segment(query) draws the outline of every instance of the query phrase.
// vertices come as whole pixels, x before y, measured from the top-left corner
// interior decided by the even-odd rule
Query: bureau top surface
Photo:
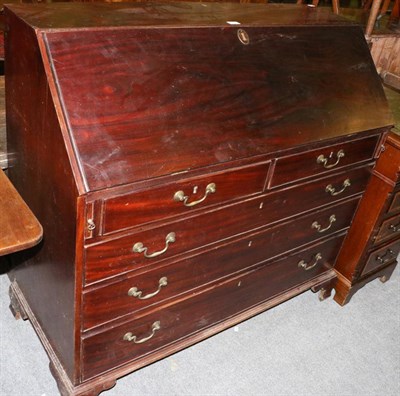
[[[14,4],[7,6],[17,13],[31,25],[43,29],[62,29],[100,27],[121,27],[128,26],[147,27],[170,26],[178,27],[223,26],[229,26],[232,22],[250,26],[275,26],[312,25],[348,25],[352,23],[337,16],[325,8],[315,8],[276,4],[268,5],[258,4],[212,3],[182,2],[146,2],[134,1],[130,3],[82,3],[34,4]]]
[[[271,156],[286,150],[389,125],[392,121],[385,96],[361,29],[357,26],[345,23],[325,10],[316,10],[305,7],[178,3],[174,4],[68,4],[39,6],[11,5],[10,10],[35,26],[67,29],[36,30],[45,64],[50,59],[47,75],[54,99],[62,108],[67,130],[65,134],[71,141],[85,185],[80,191],[88,192],[256,156]],[[241,42],[240,27],[244,28],[248,42]],[[227,21],[241,22],[244,26],[228,25]],[[165,24],[162,28],[148,28]]]

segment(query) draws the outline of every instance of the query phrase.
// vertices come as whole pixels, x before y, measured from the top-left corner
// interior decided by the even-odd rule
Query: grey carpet
[[[342,308],[331,299],[319,302],[316,294],[308,292],[185,350],[120,379],[115,387],[102,395],[109,396],[235,395],[305,396],[310,394],[333,396],[396,396],[400,394],[400,272],[397,268],[390,281],[384,284],[374,281],[355,294],[350,304]],[[48,368],[48,358],[28,321],[15,321],[8,308],[8,277],[0,275],[0,396],[50,396],[58,394],[57,388]]]

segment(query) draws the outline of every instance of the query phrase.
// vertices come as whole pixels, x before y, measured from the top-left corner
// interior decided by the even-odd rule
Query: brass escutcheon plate
[[[239,40],[242,44],[247,45],[250,43],[250,39],[248,33],[243,29],[238,29],[237,31],[237,35]]]

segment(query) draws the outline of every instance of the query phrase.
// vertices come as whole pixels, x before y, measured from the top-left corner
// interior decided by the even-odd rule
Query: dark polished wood
[[[168,185],[131,194],[119,195],[104,201],[104,215],[101,230],[103,235],[113,232],[163,219],[185,214],[191,215],[198,209],[202,209],[212,205],[216,205],[259,193],[264,191],[269,169],[271,163],[263,163],[255,166],[251,166],[213,174],[213,173],[186,181],[168,184]],[[184,202],[174,199],[175,194],[181,190],[187,198],[187,205],[200,200],[206,195],[207,187],[211,183],[215,184],[215,193],[209,193],[204,201],[194,206],[185,206]]]
[[[287,150],[299,143],[303,144],[382,126],[388,118],[383,90],[376,80],[369,77],[375,70],[371,59],[363,57],[367,48],[362,32],[356,26],[343,29],[338,27],[305,29],[288,27],[277,35],[272,28],[247,27],[251,43],[244,46],[237,38],[237,28],[190,28],[136,29],[122,28],[114,31],[86,30],[77,34],[73,31],[45,33],[43,38],[53,58],[55,81],[62,93],[62,99],[67,109],[65,115],[78,154],[86,192],[179,172],[257,155],[268,155],[279,150]],[[75,98],[81,86],[85,86],[90,94]],[[93,75],[102,75],[101,84],[95,79]],[[325,59],[325,68],[319,67],[320,59]],[[113,43],[109,49],[103,45],[108,41]],[[347,114],[352,114],[352,123],[348,122]],[[206,140],[203,134],[211,131]],[[338,57],[338,52],[349,55]],[[264,138],[268,129],[268,141]],[[79,74],[79,81],[73,77]]]
[[[138,359],[150,349],[156,350],[172,341],[206,328],[267,299],[280,294],[293,287],[321,274],[329,268],[329,263],[333,261],[342,243],[342,238],[336,237],[321,245],[317,245],[269,265],[256,269],[198,293],[193,293],[182,300],[177,304],[168,304],[162,309],[154,311],[145,315],[135,314],[135,320],[125,323],[120,326],[112,326],[110,330],[85,338],[83,347],[86,364],[83,371],[85,379],[90,378],[125,361]],[[154,321],[160,321],[161,328],[147,343],[139,344],[123,340],[125,333],[131,332],[141,338],[148,336],[149,329]],[[313,268],[309,271],[299,268],[298,263],[304,259],[310,262],[317,252],[322,252],[323,259]],[[265,287],[265,279],[268,279],[268,287]],[[114,350],[110,359],[109,350]],[[197,315],[192,315],[194,309]]]
[[[373,274],[392,273],[396,264],[396,259],[400,249],[399,243],[400,235],[397,231],[398,216],[392,216],[398,212],[400,199],[399,183],[400,167],[400,139],[398,135],[390,133],[382,149],[383,151],[377,163],[363,198],[358,208],[351,227],[338,258],[335,268],[338,274],[338,280],[336,286],[335,300],[342,305],[348,303],[355,292],[370,281],[380,276]],[[386,266],[389,270],[385,271]]]
[[[370,167],[361,167],[301,185],[297,185],[283,191],[277,191],[232,205],[220,207],[219,209],[174,222],[169,222],[165,225],[126,235],[120,238],[105,241],[86,248],[86,259],[85,280],[87,284],[112,276],[155,263],[192,250],[199,248],[256,228],[275,223],[289,217],[336,202],[340,198],[347,198],[363,191],[370,176]],[[133,252],[134,244],[140,242],[149,248],[149,254],[164,249],[166,237],[173,231],[176,236],[175,242],[170,244],[167,251],[162,255],[149,259],[142,254]],[[343,188],[343,184],[346,180],[350,180],[352,184],[337,196],[333,196],[326,191],[326,187],[331,185],[339,192]]]
[[[83,295],[84,328],[86,329],[121,316],[143,309],[199,287],[265,261],[272,259],[296,248],[333,234],[348,227],[359,200],[358,198],[346,202],[276,226],[257,234],[252,233],[232,242],[212,247],[206,251],[179,261],[179,257],[155,268],[153,264],[146,272],[146,277],[143,277],[143,271],[132,263],[130,267],[133,275],[87,292]],[[160,279],[167,278],[168,284],[160,289],[159,294],[150,299],[142,300],[128,295],[128,290],[132,287],[136,287],[143,292],[143,296],[151,293],[158,289]],[[315,222],[329,229],[321,233],[311,225]],[[333,214],[337,219],[329,228],[329,218]],[[108,274],[102,272],[99,267],[99,275],[105,280]],[[101,303],[106,300],[110,301],[105,305]],[[262,248],[268,245],[268,249]],[[287,235],[291,236],[289,241]]]
[[[377,145],[379,141],[379,136],[372,136],[359,141],[351,141],[336,145],[331,145],[304,153],[290,156],[279,159],[275,165],[274,174],[271,182],[271,186],[277,186],[295,181],[299,179],[310,177],[314,177],[319,174],[325,173],[331,169],[337,170],[349,165],[359,162],[371,160],[375,154]],[[321,156],[325,158],[327,163],[318,160]],[[343,157],[339,156],[341,152],[345,153]],[[337,166],[332,165],[337,162]],[[331,167],[327,169],[326,166]]]
[[[332,269],[360,198],[364,193],[383,140],[392,125],[386,100],[360,28],[333,16],[325,10],[300,7],[185,3],[163,4],[107,4],[14,5],[6,7],[6,76],[7,122],[11,180],[44,227],[44,240],[37,248],[13,258],[11,297],[14,310],[29,318],[49,356],[52,370],[62,395],[94,395],[112,386],[119,377],[175,352],[310,289],[320,292],[320,298],[328,297],[338,274]]]
[[[196,2],[143,2],[134,0],[130,4],[118,3],[111,6],[109,4],[81,2],[74,4],[69,3],[53,5],[54,4],[14,4],[11,8],[25,19],[29,19],[31,24],[41,29],[64,28],[89,28],[130,26],[171,26],[180,27],[193,26],[229,26],[226,21],[237,21],[244,25],[279,26],[303,26],[350,25],[351,23],[335,16],[328,10],[322,8],[312,9],[293,5],[271,4],[266,5],[248,4],[243,5],[231,3],[212,2],[205,4],[200,4]],[[119,11],[110,13],[110,9]]]
[[[8,175],[19,193],[43,227],[43,242],[30,250],[13,256],[14,265],[8,276],[13,281],[18,279],[18,284],[27,299],[39,323],[44,324],[46,336],[57,352],[65,370],[73,381],[75,381],[74,319],[75,261],[77,203],[76,202],[77,192],[59,124],[49,90],[42,61],[39,56],[36,33],[14,15],[9,14],[7,18],[9,26],[15,26],[15,30],[11,28],[6,45],[6,52],[24,54],[21,61],[18,56],[12,56],[7,59],[6,92],[7,141],[10,165]]]

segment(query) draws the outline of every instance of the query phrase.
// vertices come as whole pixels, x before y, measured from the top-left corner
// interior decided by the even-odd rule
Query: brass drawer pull
[[[400,223],[399,223],[396,225],[390,224],[389,226],[389,230],[390,230],[395,233],[400,231]]]
[[[136,287],[129,288],[128,295],[132,297],[136,297],[141,300],[145,300],[150,298],[158,294],[161,290],[161,288],[167,286],[168,282],[167,281],[167,277],[163,277],[159,279],[159,283],[158,288],[155,292],[142,296],[143,292],[137,289],[139,288]]]
[[[142,242],[138,242],[134,244],[133,248],[133,252],[138,253],[144,253],[145,258],[153,258],[158,256],[166,252],[168,249],[170,243],[174,243],[176,239],[176,235],[173,231],[166,236],[165,241],[166,243],[165,248],[160,251],[149,254],[147,252],[148,248],[144,246]]]
[[[327,227],[323,228],[322,227],[317,221],[314,221],[311,226],[311,227],[316,229],[318,231],[316,232],[322,233],[330,229],[335,221],[336,221],[336,217],[334,214],[329,217],[329,224]]]
[[[205,195],[199,200],[188,203],[189,196],[188,198],[183,191],[177,191],[174,195],[173,199],[177,202],[183,202],[183,204],[187,207],[192,207],[203,202],[207,197],[209,194],[217,192],[216,191],[216,185],[215,183],[211,183],[206,186]]]
[[[329,169],[330,169],[338,165],[340,161],[340,159],[344,157],[345,155],[344,150],[339,150],[336,155],[336,162],[332,163],[333,164],[328,164],[329,159],[331,159],[333,155],[333,152],[331,152],[330,156],[327,158],[323,155],[322,154],[317,157],[317,162],[318,164],[322,164],[324,168]]]
[[[376,261],[381,262],[379,263],[384,264],[392,260],[396,255],[396,253],[390,249],[388,249],[385,254],[381,256],[379,254],[376,258]]]
[[[149,340],[155,335],[156,331],[160,330],[161,327],[160,322],[161,321],[157,321],[153,323],[151,327],[151,334],[148,336],[139,340],[137,340],[137,336],[132,334],[131,332],[126,333],[123,338],[123,340],[130,342],[134,342],[136,344],[140,344],[145,342]]]
[[[298,263],[298,267],[301,268],[302,268],[307,271],[310,270],[316,266],[318,262],[322,259],[322,255],[321,253],[317,253],[314,257],[314,263],[310,265],[306,262],[303,260],[302,260]]]
[[[326,186],[325,191],[331,194],[331,196],[336,196],[344,192],[345,191],[347,187],[351,186],[351,184],[350,179],[347,179],[343,182],[342,187],[338,192],[331,184],[330,184]]]

